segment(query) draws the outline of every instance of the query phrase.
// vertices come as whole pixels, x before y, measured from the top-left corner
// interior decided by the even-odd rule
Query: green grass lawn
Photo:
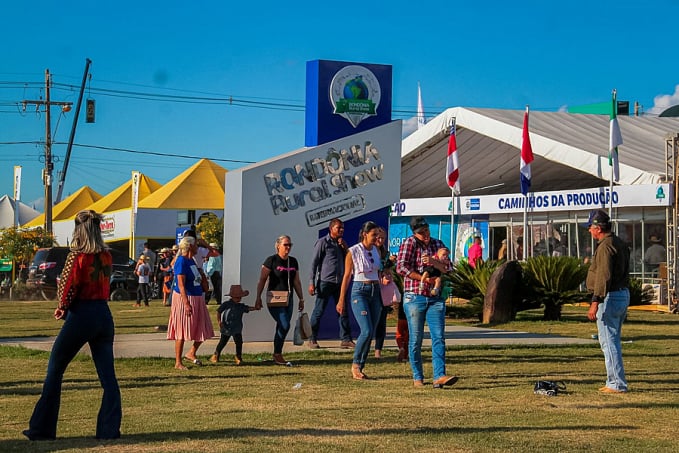
[[[116,359],[116,367],[123,397],[123,437],[118,441],[98,442],[93,438],[96,414],[101,394],[93,364],[87,356],[78,356],[66,372],[57,441],[30,443],[21,436],[40,391],[49,353],[0,345],[0,451],[88,451],[117,452],[224,451],[375,452],[390,451],[455,452],[559,451],[676,452],[679,412],[679,316],[644,312],[631,312],[623,329],[624,355],[631,392],[625,395],[601,395],[596,390],[605,383],[603,357],[597,345],[563,346],[460,347],[448,341],[447,369],[461,377],[457,385],[445,390],[413,389],[408,365],[396,363],[393,350],[379,363],[371,360],[365,371],[374,379],[361,383],[350,378],[351,352],[310,351],[286,355],[298,365],[292,368],[273,366],[246,355],[246,366],[237,367],[228,361],[179,372],[172,368],[173,359]],[[59,325],[50,317],[54,304],[43,302],[4,303],[0,303],[0,336],[54,335]],[[586,337],[597,331],[593,323],[587,322],[585,308],[566,308],[563,322],[538,322],[538,312],[523,313],[517,321],[498,326],[503,329]],[[157,306],[134,314],[127,302],[111,303],[118,333],[154,332],[153,326],[167,323],[167,310]],[[565,380],[568,393],[552,398],[532,394],[533,383],[539,379]],[[425,351],[425,375],[431,377],[430,352]]]

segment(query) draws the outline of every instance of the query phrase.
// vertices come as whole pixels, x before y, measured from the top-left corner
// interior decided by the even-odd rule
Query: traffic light
[[[95,121],[95,101],[92,99],[87,99],[86,102],[86,123],[94,123]]]

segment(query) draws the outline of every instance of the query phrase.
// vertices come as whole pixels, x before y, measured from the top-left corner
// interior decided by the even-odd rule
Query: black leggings
[[[235,345],[236,353],[236,357],[240,358],[242,355],[243,338],[241,333],[237,334],[234,334],[233,337]],[[219,356],[226,345],[228,341],[231,337],[222,333],[219,341],[216,347],[215,351],[215,355]]]

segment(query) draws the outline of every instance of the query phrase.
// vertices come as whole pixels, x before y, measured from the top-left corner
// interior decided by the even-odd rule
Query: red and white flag
[[[460,193],[459,175],[459,169],[457,148],[456,139],[456,128],[455,119],[453,119],[450,132],[447,155],[447,185],[454,191],[455,195]]]
[[[520,171],[520,181],[521,191],[523,195],[527,195],[530,190],[532,177],[531,172],[531,163],[533,162],[534,158],[530,141],[528,124],[529,118],[529,110],[527,106],[524,116],[523,133],[523,137],[521,150]]]

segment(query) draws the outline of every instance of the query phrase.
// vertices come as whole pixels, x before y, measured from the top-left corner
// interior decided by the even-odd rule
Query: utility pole
[[[44,157],[45,161],[45,165],[42,176],[44,187],[45,185],[44,208],[45,220],[44,227],[47,234],[51,236],[53,234],[52,221],[52,173],[54,166],[52,159],[52,153],[51,149],[52,145],[51,130],[51,105],[57,105],[61,106],[63,112],[67,112],[71,110],[72,102],[67,102],[51,101],[50,95],[51,83],[51,76],[48,68],[45,71],[45,100],[26,100],[22,101],[24,110],[28,104],[33,104],[38,107],[44,104],[46,116],[45,153]]]
[[[91,62],[89,58],[86,59],[86,64],[84,73],[74,115],[73,124],[71,129],[62,171],[60,172],[57,188],[56,203],[61,203],[64,184],[69,163],[79,115],[83,96]]]

